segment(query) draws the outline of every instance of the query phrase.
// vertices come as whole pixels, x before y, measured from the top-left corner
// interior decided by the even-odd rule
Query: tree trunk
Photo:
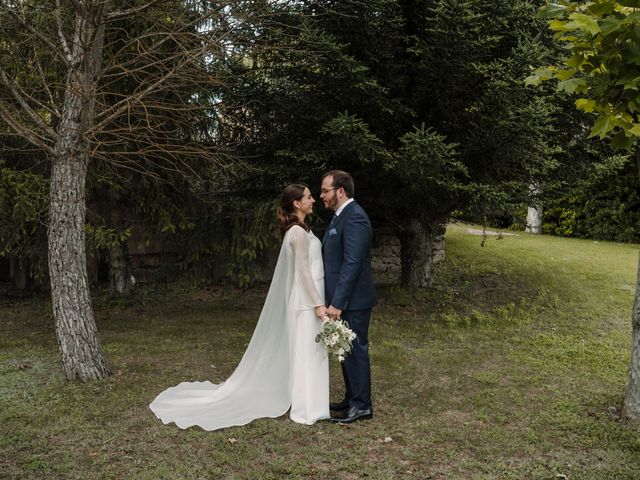
[[[20,290],[27,290],[30,286],[31,281],[29,273],[29,258],[10,256],[10,278],[13,288]]]
[[[531,198],[527,213],[525,232],[529,233],[538,234],[542,234],[543,212],[543,208],[539,199],[540,193],[540,189],[533,184],[529,188]]]
[[[132,291],[135,284],[135,280],[132,274],[132,269],[131,260],[128,251],[128,243],[125,239],[109,249],[109,271],[110,289],[112,295],[128,295]],[[114,201],[110,208],[110,226],[118,231],[122,230],[124,226],[122,210],[118,208]]]
[[[542,230],[543,214],[542,207],[536,206],[529,206],[527,214],[525,232],[535,234],[541,234]]]
[[[65,96],[52,165],[48,235],[49,265],[53,313],[65,377],[70,380],[77,379],[83,381],[103,378],[110,374],[100,343],[92,309],[87,271],[85,233],[85,213],[86,209],[85,188],[89,156],[89,145],[85,134],[93,123],[95,103],[95,80],[101,62],[104,34],[102,7],[86,2],[76,13],[73,47],[67,74]]]
[[[109,272],[111,293],[115,295],[128,295],[133,289],[135,282],[131,269],[131,262],[128,253],[126,242],[125,241],[109,249]]]
[[[49,255],[49,267],[53,312],[65,377],[70,380],[77,379],[84,381],[103,378],[110,373],[102,352],[92,309],[86,265],[85,224],[85,183],[87,163],[86,153],[75,151],[63,152],[54,160],[51,181],[50,209],[48,235]]]
[[[622,413],[622,417],[633,422],[640,422],[640,257],[639,255],[634,304],[632,311],[632,343],[631,360],[626,388],[626,393]]]
[[[424,287],[431,286],[433,281],[433,257],[432,252],[434,239],[434,235],[431,229],[425,228],[424,224],[417,219],[410,219],[405,225],[403,230],[400,235],[401,249],[401,284],[413,287]]]
[[[631,360],[629,368],[624,402],[621,416],[625,419],[634,422],[640,422],[640,257],[639,255],[634,304],[632,310],[632,339]],[[635,152],[635,156],[638,172],[638,178],[640,182],[640,148],[636,148]]]

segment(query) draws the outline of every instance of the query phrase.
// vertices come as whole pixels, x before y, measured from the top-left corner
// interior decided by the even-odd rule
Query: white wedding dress
[[[290,228],[285,234],[269,291],[249,345],[235,371],[225,382],[218,384],[208,382],[183,382],[160,393],[150,405],[150,409],[166,424],[173,422],[180,428],[199,426],[206,431],[246,424],[257,418],[282,416],[290,407],[290,418],[295,422],[310,425],[321,419],[329,418],[329,370],[327,353],[324,347],[315,341],[316,334],[320,331],[321,323],[315,316],[315,305],[324,304],[324,275],[320,240],[313,234],[296,225]]]

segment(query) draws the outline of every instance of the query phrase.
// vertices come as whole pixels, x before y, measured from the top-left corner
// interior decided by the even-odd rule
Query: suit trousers
[[[353,341],[352,350],[342,363],[342,370],[346,389],[345,400],[349,401],[349,405],[361,409],[368,409],[372,407],[371,392],[371,383],[370,362],[368,348],[368,330],[372,309],[365,309],[363,310],[353,310],[343,311],[341,317],[357,335],[357,338]]]

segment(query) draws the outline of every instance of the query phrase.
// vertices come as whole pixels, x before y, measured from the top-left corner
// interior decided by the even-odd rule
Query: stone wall
[[[432,248],[433,264],[436,265],[441,262],[445,260],[445,234],[446,226],[443,225],[441,228],[441,233],[435,237]]]
[[[160,235],[153,238],[143,235],[142,228],[136,228],[127,243],[133,275],[137,284],[155,280],[170,281],[178,277],[181,273],[176,263],[179,257],[179,246]],[[397,236],[387,230],[375,230],[372,254],[372,271],[377,282],[386,283],[393,283],[398,281],[401,271],[400,242]],[[227,244],[229,236],[222,232],[211,240],[210,277],[212,281],[224,280],[229,250]],[[102,251],[95,255],[89,252],[87,260],[88,274],[91,283],[109,281],[109,251]],[[0,282],[11,282],[15,288],[26,288],[17,263],[1,259],[0,264]],[[262,253],[260,264],[263,281],[270,281],[279,250],[279,245],[272,250]],[[432,249],[434,265],[445,259],[445,243],[444,232],[435,238]]]
[[[372,250],[372,270],[376,281],[389,282],[399,279],[401,270],[400,251],[400,242],[397,236],[391,233],[377,232],[374,235],[374,244]]]
[[[382,282],[393,282],[399,279],[401,271],[401,250],[400,241],[396,234],[386,231],[376,231],[374,234],[374,244],[372,250],[372,270],[376,280]],[[445,259],[445,230],[443,226],[442,233],[434,238],[432,249],[433,263],[435,265],[441,262]]]

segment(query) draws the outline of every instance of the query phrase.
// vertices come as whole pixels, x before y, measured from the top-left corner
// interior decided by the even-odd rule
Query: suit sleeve
[[[345,225],[343,232],[343,260],[338,281],[335,288],[333,296],[331,300],[331,305],[339,309],[344,310],[348,305],[348,300],[351,296],[368,256],[370,246],[371,226],[366,216],[354,212],[352,217]]]
[[[298,298],[299,307],[313,308],[319,306],[324,305],[324,301],[322,301],[313,281],[310,270],[309,252],[310,246],[309,238],[306,231],[302,228],[298,226],[294,226],[291,233],[290,244],[293,250],[294,258],[295,277],[298,281],[299,285],[293,288],[299,288],[300,298]]]

